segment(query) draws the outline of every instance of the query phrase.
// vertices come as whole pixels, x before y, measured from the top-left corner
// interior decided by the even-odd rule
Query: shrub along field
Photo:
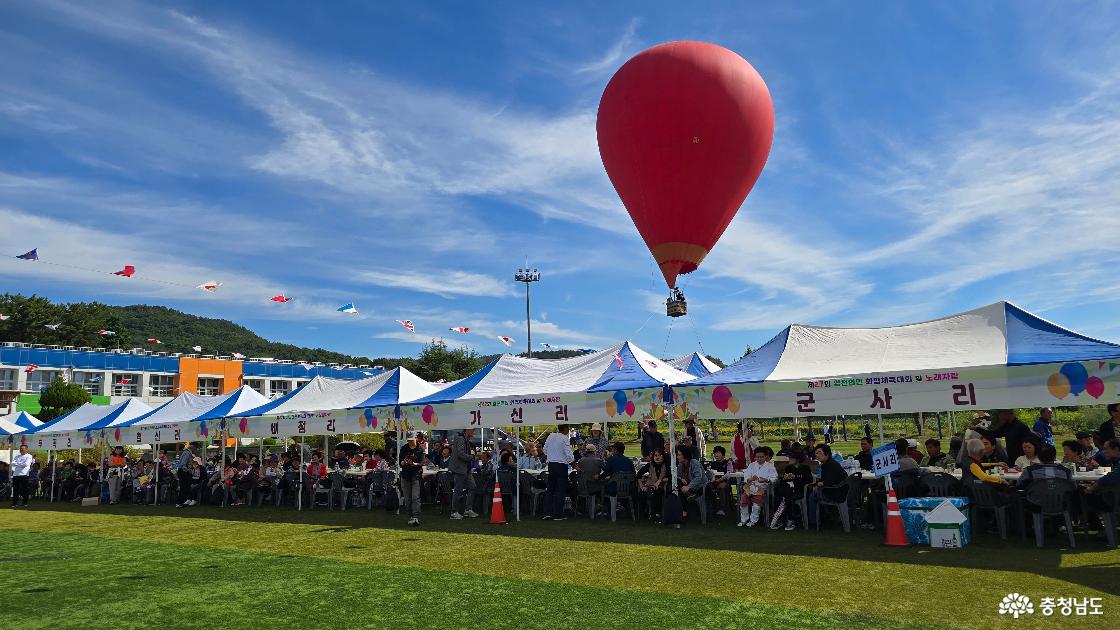
[[[451,521],[437,509],[426,507],[421,528],[405,528],[404,517],[366,510],[298,512],[284,508],[184,508],[121,506],[86,508],[38,503],[29,510],[0,509],[0,535],[6,544],[0,576],[0,625],[10,628],[264,628],[406,628],[706,627],[951,628],[1042,628],[1073,621],[1080,628],[1113,628],[1120,599],[1120,552],[1082,535],[1075,550],[1060,549],[1053,538],[1045,549],[981,532],[974,544],[960,551],[883,547],[880,532],[743,530],[725,521],[672,529],[645,522],[572,520],[491,525],[478,520]],[[1042,597],[1100,597],[1106,617],[1043,617],[1037,607]],[[1026,594],[1035,601],[1036,614],[1014,620],[998,614],[999,601],[1011,591]]]

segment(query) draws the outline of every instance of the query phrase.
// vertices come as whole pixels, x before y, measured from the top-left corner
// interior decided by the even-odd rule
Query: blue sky
[[[1107,339],[1120,339],[1120,46],[1115,39],[1118,5],[1067,3],[826,3],[771,7],[732,3],[330,3],[43,3],[0,4],[0,251],[10,256],[37,246],[43,259],[108,271],[133,263],[139,272],[132,280],[0,258],[0,289],[74,300],[160,304],[239,322],[272,339],[371,356],[411,354],[451,326],[471,326],[472,335],[454,338],[486,354],[503,350],[498,334],[524,344],[524,301],[511,273],[528,259],[544,276],[534,288],[534,340],[562,347],[601,347],[629,338],[658,356],[674,356],[700,349],[730,361],[791,323],[880,326],[927,319],[1007,299],[1064,325]],[[648,46],[674,39],[705,39],[738,51],[760,71],[773,94],[777,123],[771,157],[747,203],[701,268],[684,283],[691,316],[670,322],[664,315],[662,280],[604,173],[595,142],[595,110],[604,85],[623,61]],[[213,296],[189,287],[211,278],[226,284]],[[362,310],[357,318],[334,312],[351,300]],[[267,300],[281,290],[297,298],[284,306]],[[411,318],[419,332],[409,335],[396,321]]]

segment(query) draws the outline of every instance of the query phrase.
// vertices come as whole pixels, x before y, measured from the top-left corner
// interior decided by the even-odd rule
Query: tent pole
[[[520,504],[521,500],[520,491],[520,473],[521,441],[520,426],[515,426],[516,451],[515,462],[516,466],[515,487],[515,520],[520,523]]]
[[[938,435],[938,440],[943,439],[943,435],[942,420],[941,412],[936,412],[937,425]]]
[[[954,411],[950,410],[948,413],[949,419],[949,423],[950,431],[951,435],[955,435],[955,429],[954,422],[955,420],[954,415]]]
[[[395,481],[399,486],[401,477],[401,472],[400,457],[402,446],[402,442],[407,434],[402,432],[402,427],[406,427],[407,423],[403,419],[397,423],[396,458],[396,477]],[[395,514],[400,515],[400,495],[398,495],[398,507]],[[394,487],[393,492],[397,491]],[[422,480],[422,473],[421,475],[421,482]]]
[[[678,476],[676,456],[676,445],[674,423],[675,397],[672,397],[671,400],[665,407],[669,420],[670,453],[667,455],[671,464],[671,469],[673,489],[673,494],[678,494]]]
[[[153,444],[153,456],[155,472],[154,497],[153,506],[158,506],[159,502],[159,473],[161,466],[161,462],[159,458],[159,444]]]
[[[878,420],[878,424],[879,442],[884,444],[884,438],[883,421],[882,414],[877,414]]]
[[[304,467],[304,436],[300,435],[300,446],[299,450],[300,454],[299,462],[299,481],[297,499],[297,510],[302,511],[302,498],[304,491],[303,475]]]
[[[49,448],[48,453],[48,457],[51,462],[52,466],[51,471],[51,477],[50,492],[51,494],[49,502],[52,503],[54,502],[55,485],[55,479],[56,463],[55,459],[51,458],[51,451]],[[57,452],[55,452],[55,457],[57,457]]]

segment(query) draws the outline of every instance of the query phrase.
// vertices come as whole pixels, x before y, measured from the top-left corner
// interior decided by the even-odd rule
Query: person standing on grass
[[[187,443],[176,461],[174,468],[175,473],[178,480],[179,488],[180,502],[176,504],[176,507],[192,506],[196,503],[190,498],[194,483],[191,471],[194,456],[191,450],[191,444]]]
[[[474,432],[473,428],[466,428],[454,440],[451,447],[451,452],[448,468],[453,478],[452,512],[450,518],[454,520],[459,520],[465,517],[471,518],[479,516],[473,509],[476,489],[476,484],[471,469],[474,458],[474,451],[471,442]]]
[[[414,527],[420,525],[422,468],[423,451],[418,445],[418,439],[415,431],[409,431],[407,435],[407,444],[402,447],[400,455],[401,482],[402,499],[410,517],[407,524]]]
[[[12,507],[17,507],[17,502],[22,499],[22,506],[27,508],[31,490],[30,471],[35,458],[29,453],[26,445],[21,445],[17,456],[12,460],[10,468],[13,486]]]
[[[1043,444],[1047,444],[1051,446],[1055,445],[1053,434],[1053,409],[1049,407],[1040,409],[1039,417],[1034,424],[1032,429],[1035,434],[1041,438]]]
[[[568,435],[568,425],[559,425],[556,432],[549,434],[544,445],[544,452],[547,460],[548,476],[548,495],[551,501],[549,510],[543,519],[564,520],[564,501],[568,494],[568,469],[574,458]]]

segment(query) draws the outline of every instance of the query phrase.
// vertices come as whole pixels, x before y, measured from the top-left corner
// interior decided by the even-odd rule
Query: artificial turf
[[[1078,550],[1041,549],[984,535],[971,547],[957,551],[883,548],[878,533],[740,531],[723,523],[672,530],[644,523],[575,520],[490,526],[477,520],[451,521],[437,512],[426,513],[422,529],[403,528],[403,519],[380,511],[294,512],[290,510],[196,508],[180,510],[126,506],[82,508],[40,505],[30,511],[0,509],[0,531],[6,552],[0,555],[0,619],[5,627],[277,627],[654,627],[662,628],[806,626],[864,628],[939,627],[980,628],[1053,626],[1059,620],[1036,615],[1013,621],[996,613],[1000,598],[1013,590],[1033,596],[1102,596],[1106,617],[1078,618],[1079,627],[1111,627],[1120,598],[1120,553],[1084,537]]]

